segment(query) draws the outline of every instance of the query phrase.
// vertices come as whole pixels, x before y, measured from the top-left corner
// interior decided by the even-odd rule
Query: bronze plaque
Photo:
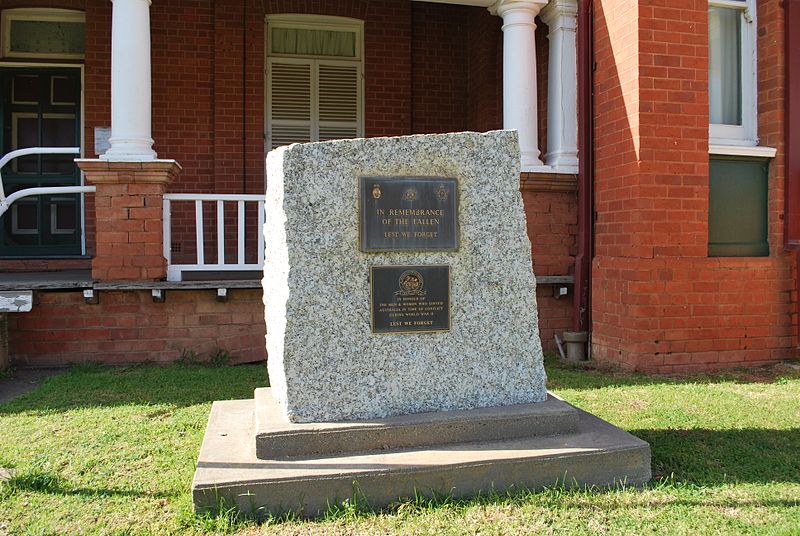
[[[457,180],[453,178],[427,177],[360,177],[359,193],[360,201],[360,220],[361,250],[366,252],[385,251],[434,251],[458,249],[458,197]]]
[[[372,266],[370,271],[372,333],[400,333],[450,331],[450,267],[446,265],[425,265],[399,266]]]

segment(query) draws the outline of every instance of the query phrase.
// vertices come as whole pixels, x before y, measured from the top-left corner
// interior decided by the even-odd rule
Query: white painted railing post
[[[197,264],[201,265],[205,264],[204,249],[204,232],[203,209],[203,200],[196,200],[195,203],[196,237],[196,254]]]
[[[224,201],[218,200],[216,204],[217,212],[217,263],[221,265],[225,265],[225,240],[224,217]]]
[[[245,203],[242,199],[237,202],[237,264],[245,264]]]
[[[168,267],[171,263],[172,254],[171,249],[171,209],[170,200],[165,196],[163,200],[162,207],[163,233],[164,238],[163,241],[163,255],[167,262]]]

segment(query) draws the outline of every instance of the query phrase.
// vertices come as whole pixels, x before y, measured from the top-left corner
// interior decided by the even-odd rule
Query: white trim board
[[[708,152],[711,155],[738,156],[764,158],[774,158],[777,153],[777,149],[772,147],[758,146],[742,146],[716,145],[710,144]]]

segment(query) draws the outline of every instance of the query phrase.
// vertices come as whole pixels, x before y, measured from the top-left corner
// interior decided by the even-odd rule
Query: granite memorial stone
[[[484,134],[466,133],[348,140],[287,146],[271,151],[267,159],[266,238],[264,289],[269,374],[272,392],[292,422],[368,419],[424,412],[468,409],[545,401],[546,394],[530,248],[519,186],[519,157],[516,133],[501,131]],[[374,266],[449,266],[449,329],[375,334],[370,278]],[[441,250],[429,251],[421,242],[365,243],[359,214],[377,214],[377,210],[397,211],[398,232],[450,232]],[[425,322],[420,316],[410,322]]]

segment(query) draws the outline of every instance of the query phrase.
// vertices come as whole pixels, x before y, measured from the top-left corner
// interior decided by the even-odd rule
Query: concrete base
[[[305,516],[319,515],[330,504],[356,496],[374,506],[382,506],[398,499],[418,495],[448,494],[458,497],[492,489],[500,491],[516,487],[536,489],[563,484],[567,487],[641,485],[650,479],[650,449],[647,443],[552,396],[546,403],[538,404],[545,414],[554,412],[577,416],[576,426],[564,433],[536,436],[534,429],[525,437],[498,438],[494,432],[478,432],[479,440],[468,442],[446,442],[467,430],[471,433],[492,425],[485,420],[486,414],[477,416],[477,423],[484,419],[484,425],[463,424],[464,415],[455,415],[456,427],[440,421],[444,438],[435,446],[419,446],[355,453],[351,452],[310,457],[285,457],[285,449],[269,460],[256,457],[256,405],[254,400],[214,402],[192,485],[195,509],[199,512],[216,509],[222,504],[236,507],[244,513],[255,516],[293,511]],[[397,428],[377,420],[365,428],[358,423],[298,425],[306,430],[293,438],[299,443],[308,442],[326,450],[336,445],[344,448],[347,435],[361,435],[356,444],[357,450],[395,429],[401,437],[421,421],[420,436],[426,444],[431,437],[430,419],[445,419],[448,413],[471,413],[466,411],[399,418],[420,421]],[[531,421],[530,410],[510,406],[490,411],[527,414],[523,419]],[[314,437],[316,428],[329,430],[335,439],[326,442]],[[276,442],[284,448],[290,443],[279,433]],[[373,427],[384,431],[375,436],[362,432]],[[286,423],[276,423],[276,430],[285,429]],[[498,430],[511,429],[507,420]],[[269,440],[262,435],[262,451]]]
[[[572,433],[577,429],[579,417],[576,409],[552,395],[543,403],[415,414],[363,421],[351,421],[320,423],[290,423],[269,388],[255,390],[255,422],[256,456],[260,459],[271,459],[296,456],[310,456],[382,450],[394,450],[436,445],[497,440]]]

